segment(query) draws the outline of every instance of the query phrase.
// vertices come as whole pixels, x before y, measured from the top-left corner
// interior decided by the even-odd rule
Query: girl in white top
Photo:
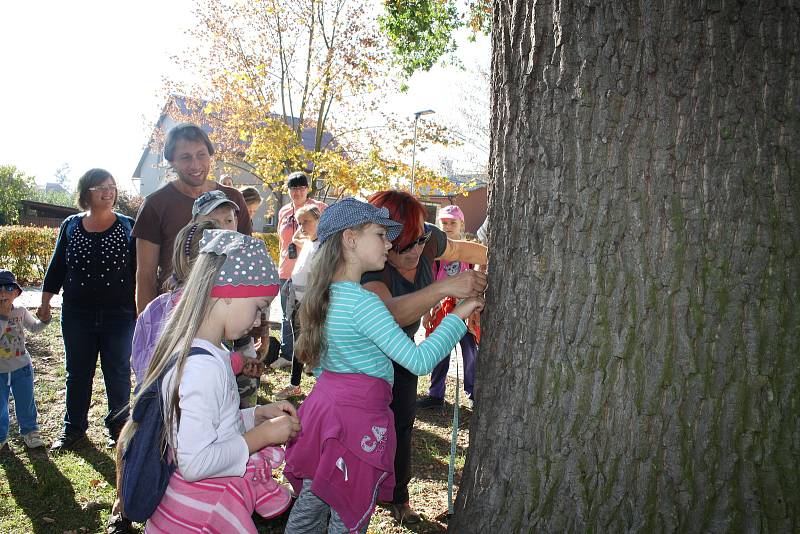
[[[283,286],[283,290],[287,292],[286,298],[287,306],[287,315],[290,319],[293,339],[297,339],[300,332],[297,314],[308,283],[308,277],[311,265],[311,260],[319,245],[317,238],[317,228],[321,214],[319,208],[315,205],[307,205],[298,209],[295,216],[299,226],[293,237],[293,242],[300,248],[300,252],[292,271],[290,282]],[[302,391],[300,385],[302,375],[303,365],[298,358],[293,356],[290,384],[276,394],[275,398],[280,400],[301,395]]]
[[[178,464],[159,506],[147,522],[146,532],[178,532],[215,531],[257,532],[250,516],[254,510],[266,518],[279,514],[290,504],[289,492],[273,480],[270,469],[282,463],[283,453],[278,445],[297,435],[300,427],[294,407],[287,401],[240,410],[236,381],[230,366],[230,353],[221,343],[222,339],[238,339],[259,323],[262,311],[267,309],[278,290],[277,272],[262,241],[232,231],[206,230],[200,245],[200,253],[187,280],[182,297],[163,330],[140,391],[144,391],[163,375],[164,441]],[[135,434],[135,425],[128,424],[122,433],[123,448]]]

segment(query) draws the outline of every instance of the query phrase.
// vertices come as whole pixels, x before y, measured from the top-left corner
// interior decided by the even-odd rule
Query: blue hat
[[[9,285],[14,285],[22,293],[22,289],[16,281],[15,275],[11,271],[3,269],[0,269],[0,286]]]
[[[340,231],[367,223],[374,223],[385,227],[387,231],[387,238],[391,241],[397,238],[402,231],[403,225],[389,218],[389,211],[385,208],[378,208],[368,203],[360,201],[352,197],[348,197],[328,207],[322,214],[317,227],[317,237],[320,245],[333,235]]]

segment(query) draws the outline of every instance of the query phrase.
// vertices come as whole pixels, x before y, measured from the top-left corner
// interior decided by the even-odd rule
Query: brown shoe
[[[410,525],[417,524],[421,521],[421,516],[411,508],[408,502],[400,504],[391,504],[390,509],[394,518],[398,523]]]

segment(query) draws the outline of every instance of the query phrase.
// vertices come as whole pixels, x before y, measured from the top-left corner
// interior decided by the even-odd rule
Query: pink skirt
[[[268,447],[250,456],[244,476],[211,478],[195,482],[187,482],[177,470],[173,475],[161,502],[146,524],[145,533],[216,533],[225,534],[231,532],[257,534],[251,516],[254,511],[266,518],[277,516],[289,507],[291,497],[288,489],[278,484],[272,476],[272,469],[280,465],[285,457],[280,447]]]

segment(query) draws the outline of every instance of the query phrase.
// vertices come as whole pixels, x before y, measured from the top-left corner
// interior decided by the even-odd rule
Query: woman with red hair
[[[487,248],[475,242],[451,240],[437,227],[425,223],[426,209],[415,197],[406,192],[389,190],[375,193],[368,201],[375,206],[387,208],[391,219],[403,223],[403,231],[394,241],[383,270],[367,273],[362,277],[362,286],[379,296],[407,335],[412,339],[419,328],[421,317],[442,299],[449,296],[461,299],[482,296],[486,286],[486,274],[471,270],[438,281],[434,280],[433,265],[437,259],[485,265],[487,261]],[[395,364],[392,409],[394,413],[397,444],[395,463],[396,482],[391,511],[398,522],[409,524],[420,522],[420,516],[410,507],[408,485],[411,478],[411,435],[416,414],[417,375]]]

